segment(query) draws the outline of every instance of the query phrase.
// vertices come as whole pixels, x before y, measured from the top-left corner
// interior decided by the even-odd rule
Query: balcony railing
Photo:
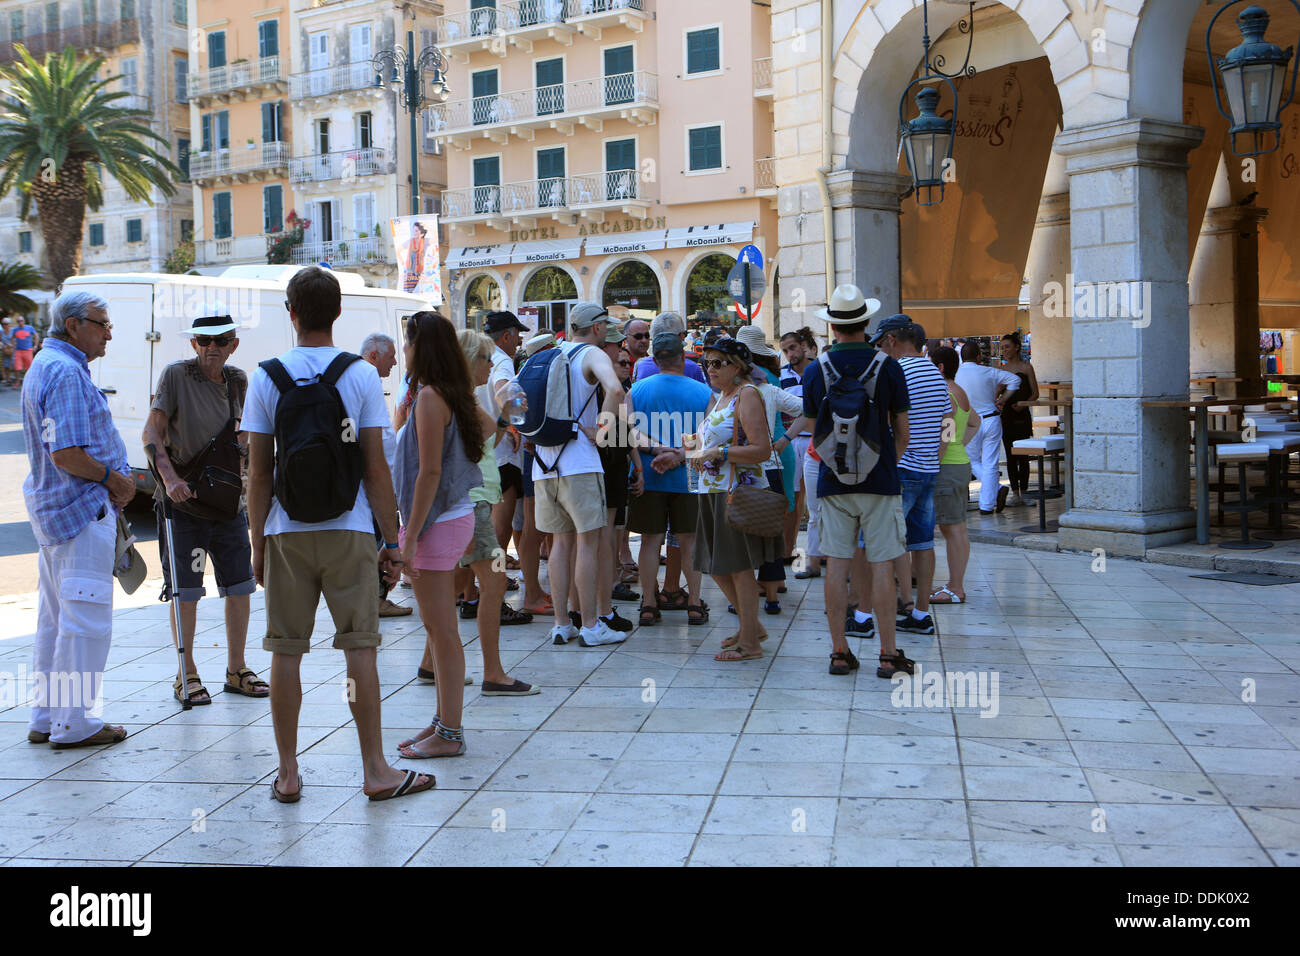
[[[0,42],[0,62],[11,62],[17,59],[14,44],[22,44],[37,59],[49,52],[58,52],[69,46],[79,51],[94,50],[109,50],[128,42],[136,42],[140,39],[138,19],[130,18],[78,25],[32,35],[16,40]]]
[[[273,171],[287,166],[289,158],[287,142],[267,142],[254,145],[254,149],[240,148],[228,149],[202,155],[197,154],[191,157],[190,170],[191,180],[195,182],[229,176],[235,177]]]
[[[324,96],[347,92],[377,88],[375,83],[378,76],[369,60],[290,75],[290,95],[295,99]]]
[[[647,206],[653,201],[643,194],[643,185],[636,170],[614,170],[605,172],[445,190],[442,195],[442,220],[446,222],[479,220],[532,218],[572,211],[596,210],[601,208]]]
[[[457,100],[434,107],[436,135],[455,137],[504,126],[515,130],[568,124],[584,117],[595,118],[601,115],[618,115],[658,109],[658,76],[645,70],[636,72],[570,81],[562,84]]]
[[[600,27],[624,23],[638,32],[643,28],[644,12],[643,0],[517,0],[513,2],[457,12],[439,18],[438,33],[443,49],[490,47],[493,36],[504,36],[516,45],[527,47],[529,37],[546,35],[559,28],[569,35],[575,30],[599,36]],[[505,56],[505,48],[492,48],[500,55]]]
[[[262,235],[249,235],[236,237],[202,240],[197,243],[196,258],[199,263],[210,263],[240,261],[265,261],[270,241],[274,238]]]
[[[777,189],[775,174],[775,158],[763,158],[755,160],[755,190],[761,195],[765,193],[775,193]]]
[[[773,89],[773,61],[771,57],[764,57],[755,60],[753,67],[753,85],[755,96],[764,97],[770,97]]]
[[[333,266],[358,265],[385,265],[391,261],[390,244],[384,239],[372,237],[362,239],[340,240],[301,244],[293,247],[290,254],[290,263],[296,265],[310,265],[324,261]]]
[[[347,180],[357,176],[365,176],[392,171],[390,161],[385,150],[381,148],[364,148],[291,158],[289,166],[289,176],[292,183],[317,182],[341,179]]]
[[[136,92],[128,92],[128,96],[120,97],[112,101],[110,105],[115,108],[122,109],[147,110],[151,110],[151,101],[149,95]]]
[[[248,62],[230,64],[194,74],[189,79],[189,97],[197,100],[236,93],[253,91],[268,84],[282,84],[286,79],[280,56],[271,56]]]

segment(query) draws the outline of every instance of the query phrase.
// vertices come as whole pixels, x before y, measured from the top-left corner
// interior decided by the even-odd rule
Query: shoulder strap
[[[320,377],[320,383],[331,386],[335,386],[342,375],[354,362],[361,360],[361,356],[352,353],[342,352],[334,358]]]
[[[883,351],[877,350],[875,357],[860,377],[868,393],[869,398],[874,402],[879,380],[879,372],[888,357]]]
[[[223,379],[225,387],[227,391],[229,415],[232,420],[238,420],[235,409],[235,404],[233,398],[233,377],[228,366],[223,367]]]
[[[295,388],[296,384],[280,360],[273,357],[258,364],[264,370],[282,395]]]
[[[818,357],[818,362],[822,370],[826,388],[828,389],[836,383],[841,377],[840,373],[835,369],[830,357],[829,352],[822,352]]]

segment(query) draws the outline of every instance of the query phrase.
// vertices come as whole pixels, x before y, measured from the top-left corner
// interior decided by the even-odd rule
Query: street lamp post
[[[1206,32],[1206,50],[1219,112],[1232,122],[1229,134],[1233,152],[1239,156],[1254,156],[1275,151],[1278,147],[1282,112],[1294,98],[1299,60],[1291,71],[1289,91],[1287,87],[1287,65],[1292,58],[1293,48],[1282,49],[1264,38],[1271,19],[1267,11],[1256,5],[1249,6],[1238,15],[1238,25],[1242,35],[1242,43],[1217,60],[1211,48],[1212,34],[1215,23],[1222,14],[1244,0],[1233,0],[1219,9],[1211,20]],[[1244,134],[1251,136],[1250,148],[1244,152],[1237,149],[1237,137]],[[1228,102],[1228,109],[1224,108],[1220,84]],[[1292,6],[1300,14],[1300,3],[1290,0]]]
[[[448,60],[436,46],[425,47],[416,54],[413,31],[408,31],[406,50],[399,46],[381,51],[374,56],[372,62],[377,75],[375,85],[382,88],[386,85],[396,93],[399,102],[410,116],[411,186],[412,215],[419,215],[419,180],[417,135],[417,120],[424,107],[431,102],[445,102],[450,92],[447,85]],[[433,75],[427,95],[424,86],[424,74],[431,71]]]

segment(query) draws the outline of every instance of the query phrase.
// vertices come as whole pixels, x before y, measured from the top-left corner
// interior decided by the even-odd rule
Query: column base
[[[1148,513],[1121,513],[1106,511],[1092,511],[1076,508],[1062,514],[1059,519],[1058,547],[1062,550],[1090,551],[1100,548],[1110,554],[1143,557],[1147,550],[1194,539],[1196,518],[1194,509],[1180,509]]]

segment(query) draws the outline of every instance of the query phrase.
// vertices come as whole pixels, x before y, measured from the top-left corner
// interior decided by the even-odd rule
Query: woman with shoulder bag
[[[698,450],[687,456],[692,468],[699,472],[700,505],[696,531],[695,565],[698,571],[710,574],[738,612],[740,627],[738,633],[725,640],[715,660],[726,662],[761,658],[760,641],[768,636],[758,622],[756,570],[760,565],[780,559],[783,545],[781,530],[786,504],[784,497],[769,491],[763,467],[772,453],[766,410],[759,392],[751,383],[752,358],[747,345],[725,336],[705,348],[703,366],[716,395],[693,444]]]

